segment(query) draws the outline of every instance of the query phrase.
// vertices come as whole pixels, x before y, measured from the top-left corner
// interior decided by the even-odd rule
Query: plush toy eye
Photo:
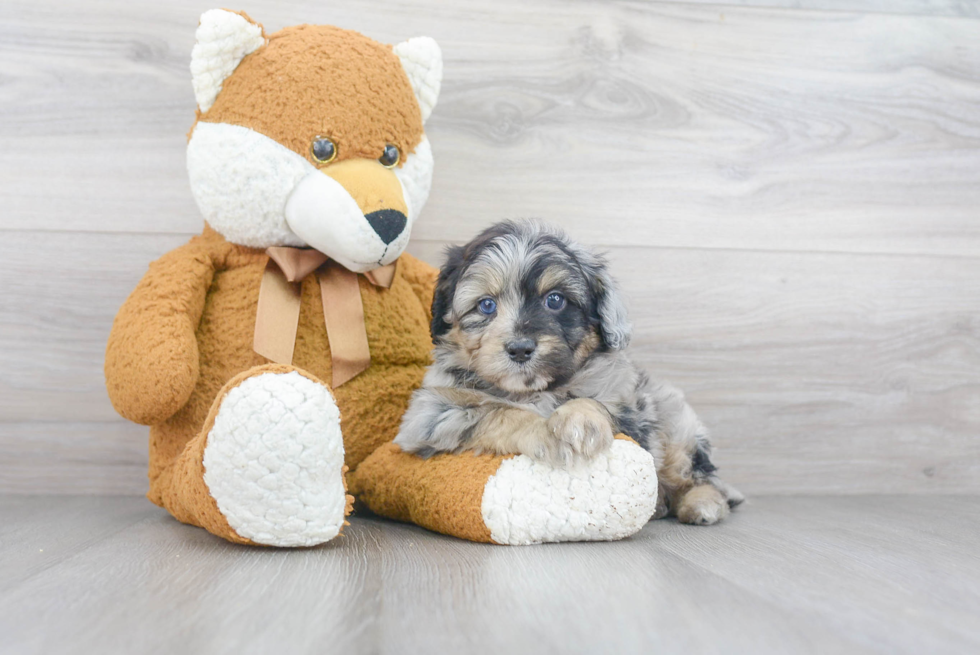
[[[337,155],[337,148],[335,144],[330,138],[322,136],[317,136],[313,141],[311,145],[311,152],[313,157],[318,163],[325,164],[334,160]]]
[[[492,315],[496,310],[496,302],[491,298],[485,298],[478,302],[478,307],[481,312],[486,315]]]
[[[380,163],[387,168],[391,168],[398,164],[400,157],[400,152],[398,148],[391,144],[386,144],[383,152],[379,160]]]
[[[565,298],[561,293],[553,292],[546,297],[545,303],[547,308],[556,311],[562,309],[565,305]]]

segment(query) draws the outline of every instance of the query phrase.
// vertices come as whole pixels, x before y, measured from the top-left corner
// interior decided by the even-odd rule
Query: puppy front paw
[[[612,445],[614,438],[613,427],[607,413],[599,403],[591,399],[579,398],[570,401],[558,407],[547,420],[547,426],[550,434],[556,442],[556,449],[563,454],[563,458],[566,462],[575,456],[591,459],[606,450]]]

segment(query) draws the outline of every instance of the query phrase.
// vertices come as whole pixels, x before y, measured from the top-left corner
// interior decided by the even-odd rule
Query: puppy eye
[[[496,302],[491,298],[485,298],[478,302],[478,307],[481,313],[488,315],[493,314],[496,310]]]
[[[311,145],[311,153],[313,157],[318,163],[325,164],[331,162],[336,158],[338,150],[335,143],[330,138],[322,136],[316,136]]]
[[[398,148],[391,144],[387,143],[381,156],[378,160],[381,164],[387,168],[391,168],[398,164],[400,157],[400,152]]]
[[[546,297],[545,303],[547,308],[556,311],[562,309],[565,305],[565,297],[561,293],[553,292]]]

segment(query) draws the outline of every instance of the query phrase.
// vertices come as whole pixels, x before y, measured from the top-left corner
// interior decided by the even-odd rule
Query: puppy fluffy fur
[[[450,249],[434,295],[431,330],[435,345],[434,362],[412,399],[395,442],[404,450],[427,457],[437,453],[467,450],[523,454],[564,467],[608,449],[616,432],[626,433],[654,455],[660,479],[659,504],[655,518],[675,514],[681,522],[706,525],[722,520],[744,497],[717,477],[706,430],[679,390],[660,382],[655,382],[631,363],[625,351],[632,334],[626,308],[604,260],[552,227],[535,221],[501,223],[484,231],[467,245]]]

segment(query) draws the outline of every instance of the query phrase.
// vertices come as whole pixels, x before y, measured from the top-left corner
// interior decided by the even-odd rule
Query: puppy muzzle
[[[515,362],[524,363],[531,359],[537,346],[536,342],[532,339],[528,338],[514,339],[505,344],[505,349],[510,359]]]

